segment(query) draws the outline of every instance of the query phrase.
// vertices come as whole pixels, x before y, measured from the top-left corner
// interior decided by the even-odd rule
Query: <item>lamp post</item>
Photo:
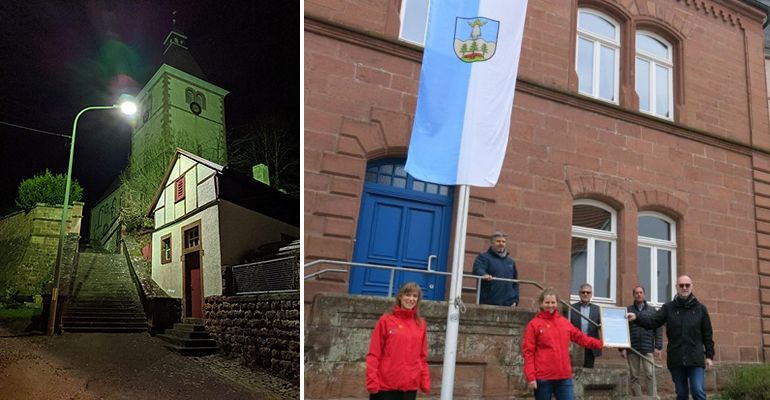
[[[74,121],[72,131],[68,169],[67,173],[62,216],[59,235],[59,240],[55,268],[53,286],[51,297],[47,335],[53,335],[55,331],[55,325],[57,313],[61,263],[66,226],[67,215],[71,182],[71,177],[74,154],[74,149],[77,123],[80,116],[85,112],[91,110],[101,110],[119,108],[127,115],[133,115],[136,111],[136,104],[127,101],[120,105],[104,106],[93,106],[85,108],[78,113]]]

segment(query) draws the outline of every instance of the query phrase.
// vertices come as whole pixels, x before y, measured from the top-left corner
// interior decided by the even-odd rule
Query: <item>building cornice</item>
[[[693,128],[674,122],[661,119],[574,93],[561,90],[519,76],[516,87],[517,91],[571,106],[643,127],[656,130],[680,137],[749,156],[755,153],[770,155],[770,149],[719,136],[713,133]],[[393,56],[421,63],[423,53],[422,48],[392,39],[383,37],[379,34],[355,29],[306,13],[304,19],[304,31],[316,34],[381,52]],[[732,0],[720,0],[720,3],[737,3]],[[696,0],[677,0],[695,4]]]

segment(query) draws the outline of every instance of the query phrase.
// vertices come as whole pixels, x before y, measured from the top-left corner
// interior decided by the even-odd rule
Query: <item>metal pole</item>
[[[465,247],[465,239],[467,228],[469,189],[468,185],[459,185],[459,199],[455,233],[450,294],[448,301],[447,326],[445,340],[445,345],[441,391],[441,400],[451,400],[453,396],[453,391],[459,323],[459,301],[461,293]]]
[[[80,111],[74,120],[70,147],[70,153],[66,181],[62,215],[60,227],[59,238],[55,267],[53,285],[51,296],[47,334],[52,336],[55,331],[55,326],[58,304],[58,296],[60,280],[61,264],[66,225],[68,207],[71,183],[71,177],[74,154],[75,139],[77,123],[78,119],[85,111],[97,109],[110,109],[117,108],[120,106],[114,105],[112,106],[98,106],[88,107]]]

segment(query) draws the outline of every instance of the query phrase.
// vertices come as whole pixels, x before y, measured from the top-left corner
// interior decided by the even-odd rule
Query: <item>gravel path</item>
[[[66,333],[52,337],[40,336],[6,337],[0,331],[0,400],[51,399],[227,399],[299,399],[299,387],[277,377],[264,370],[252,370],[233,360],[216,355],[201,357],[183,357],[166,349],[159,340],[145,333],[129,334],[92,333],[86,334]]]

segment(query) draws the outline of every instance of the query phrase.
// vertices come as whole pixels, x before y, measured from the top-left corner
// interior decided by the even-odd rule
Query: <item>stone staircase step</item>
[[[87,249],[80,257],[71,297],[66,306],[62,321],[63,330],[70,332],[146,332],[149,325],[136,289],[124,257],[119,254],[99,252]]]
[[[169,343],[163,342],[164,346],[178,353],[183,356],[204,356],[214,354],[218,352],[218,347],[187,347],[177,346]]]
[[[166,334],[158,334],[157,337],[160,338],[166,342],[177,346],[186,347],[212,347],[216,348],[216,342],[212,339],[192,339],[184,338]]]
[[[141,333],[147,331],[147,327],[91,327],[86,326],[82,327],[66,327],[65,331],[69,333]]]
[[[205,331],[180,331],[176,329],[167,329],[165,335],[172,336],[180,338],[201,339],[210,339],[211,337],[210,333]]]

